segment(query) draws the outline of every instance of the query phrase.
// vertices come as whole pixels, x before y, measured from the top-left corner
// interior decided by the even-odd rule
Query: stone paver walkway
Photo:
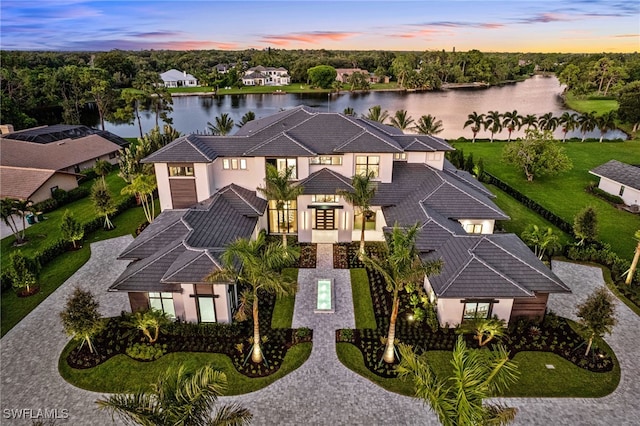
[[[319,245],[317,269],[300,269],[293,327],[308,327],[314,330],[313,350],[309,359],[303,366],[275,383],[257,392],[236,397],[223,397],[223,401],[241,403],[254,413],[254,425],[437,425],[436,417],[417,400],[387,392],[342,366],[335,353],[335,329],[354,327],[353,308],[348,270],[332,269],[331,245]],[[81,269],[18,325],[0,340],[0,425],[31,424],[31,422],[4,419],[4,409],[66,409],[69,413],[69,420],[58,420],[55,424],[92,425],[112,424],[109,415],[96,411],[94,401],[102,395],[77,389],[66,383],[57,373],[58,357],[67,340],[63,333],[58,314],[75,285],[94,290],[98,295],[105,315],[116,315],[127,308],[126,294],[106,294],[106,288],[125,269],[127,262],[114,260],[120,252],[132,240],[129,236],[115,239],[92,244],[92,258]],[[636,351],[640,335],[640,318],[623,304],[617,302],[619,323],[607,340],[615,351],[622,366],[622,380],[617,390],[607,397],[596,399],[510,398],[502,401],[520,409],[515,425],[640,425],[640,409],[636,399],[640,392],[640,368]],[[553,270],[574,290],[571,296],[550,297],[550,306],[559,315],[575,318],[575,306],[603,282],[600,269],[554,261]],[[336,296],[335,313],[314,313],[315,299],[315,283],[318,278],[334,278]]]

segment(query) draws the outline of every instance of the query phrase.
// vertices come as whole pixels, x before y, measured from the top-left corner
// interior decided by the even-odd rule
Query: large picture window
[[[216,322],[215,300],[218,296],[214,294],[213,285],[207,284],[199,284],[195,285],[198,314],[199,323],[212,323]]]
[[[335,203],[339,202],[339,195],[329,194],[315,194],[317,195],[312,195],[312,202],[315,203]]]
[[[373,173],[373,177],[376,178],[379,176],[380,158],[379,156],[356,156],[356,160],[355,171],[356,174],[365,176],[369,174],[369,173]]]
[[[314,165],[342,165],[343,161],[343,156],[318,156],[316,157],[309,157],[309,164]]]
[[[278,210],[278,203],[275,199],[268,202],[269,224],[269,233],[293,233],[297,232],[297,203],[295,200],[284,202],[282,208]]]
[[[266,162],[273,165],[277,168],[278,172],[283,173],[287,168],[292,167],[293,169],[291,177],[293,179],[297,179],[297,158],[273,158],[271,159],[267,159]]]
[[[150,308],[156,309],[161,311],[168,315],[171,318],[175,318],[175,310],[173,300],[173,296],[171,292],[148,292],[149,300],[149,304]]]
[[[194,176],[194,168],[192,164],[168,164],[169,177],[191,176],[190,177]]]
[[[482,232],[483,227],[482,224],[466,224],[465,226],[465,230],[467,233],[474,234],[481,234]]]
[[[364,213],[365,219],[365,230],[376,230],[376,213],[373,211],[369,211]],[[363,213],[359,212],[354,215],[354,221],[353,228],[358,230],[362,230],[362,219]]]
[[[492,303],[487,301],[486,302],[480,301],[475,302],[466,302],[464,307],[463,320],[470,320],[474,319],[479,318],[483,319],[490,318],[491,313]]]

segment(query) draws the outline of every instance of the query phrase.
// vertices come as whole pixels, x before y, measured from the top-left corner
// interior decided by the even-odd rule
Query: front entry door
[[[335,209],[316,209],[315,224],[315,229],[320,230],[335,230]]]

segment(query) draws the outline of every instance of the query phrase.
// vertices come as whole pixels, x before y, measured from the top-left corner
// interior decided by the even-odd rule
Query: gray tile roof
[[[181,137],[141,160],[142,163],[172,162],[173,163],[182,162],[205,163],[213,161],[217,156],[216,152],[204,143],[202,137],[195,135],[188,135]]]
[[[155,218],[153,222],[119,255],[118,259],[131,259],[133,260],[142,259],[152,255],[174,241],[184,239],[189,232],[189,228],[182,219],[187,211],[185,210],[166,210]]]
[[[309,175],[308,177],[296,183],[304,187],[304,194],[311,194],[315,195],[324,194],[336,194],[338,190],[353,191],[354,189],[351,184],[351,180],[327,168],[322,168],[322,169]]]
[[[457,169],[452,163],[445,159],[444,164],[443,170],[449,175],[472,187],[485,195],[490,198],[495,198],[495,195],[490,191],[480,182],[472,175],[465,171]]]
[[[610,161],[591,170],[590,173],[600,177],[604,177],[619,183],[625,186],[640,190],[640,167],[633,166],[616,160],[610,160]]]

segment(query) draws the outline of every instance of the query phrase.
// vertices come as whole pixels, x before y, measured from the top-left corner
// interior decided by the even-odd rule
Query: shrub
[[[137,360],[146,361],[150,361],[155,360],[163,356],[167,351],[167,344],[159,345],[152,345],[141,343],[137,343],[132,346],[126,349],[126,354],[132,358]]]
[[[604,200],[614,204],[625,204],[622,198],[616,195],[611,194],[597,187],[588,186],[587,191],[600,198],[604,199]]]
[[[339,332],[339,340],[342,342],[350,342],[353,340],[354,332],[352,329],[341,329]]]

